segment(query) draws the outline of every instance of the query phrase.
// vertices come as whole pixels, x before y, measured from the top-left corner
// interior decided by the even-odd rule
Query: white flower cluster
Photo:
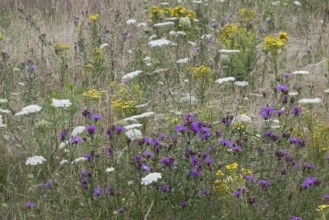
[[[319,98],[316,98],[312,99],[302,99],[298,101],[298,103],[303,104],[314,104],[322,102],[321,101],[321,99]]]
[[[28,157],[25,163],[26,165],[30,165],[34,166],[35,165],[43,164],[46,160],[43,156],[35,156],[31,157]]]
[[[189,59],[187,58],[183,58],[178,60],[175,62],[178,64],[184,64],[188,63]]]
[[[137,76],[141,73],[143,72],[139,70],[135,71],[134,71],[123,76],[122,79],[122,80],[126,80],[131,79]]]
[[[84,132],[86,128],[84,127],[86,126],[78,126],[74,128],[71,134],[72,137],[76,137],[77,136],[83,132]]]
[[[235,78],[233,77],[227,77],[225,78],[221,78],[216,80],[215,83],[221,84],[225,82],[235,81]]]
[[[15,114],[15,116],[22,115],[26,115],[31,113],[35,113],[41,111],[42,109],[43,108],[37,105],[28,105],[30,106],[23,107],[23,109],[19,112]]]
[[[1,114],[0,116],[0,128],[3,128],[7,126],[3,123],[3,119]]]
[[[137,119],[149,117],[154,115],[156,113],[152,112],[147,112],[143,113],[139,115],[132,116],[129,118]]]
[[[160,47],[168,45],[175,45],[174,43],[166,39],[160,39],[156,40],[153,40],[149,41],[148,45],[152,47]]]
[[[309,74],[309,71],[299,70],[300,71],[296,71],[291,74],[295,75],[305,75]]]
[[[238,50],[234,50],[222,49],[217,52],[227,54],[232,53],[240,53],[240,51]]]
[[[140,139],[144,136],[143,135],[141,131],[137,129],[131,129],[125,132],[125,133],[127,137],[133,141],[133,140]]]
[[[251,118],[245,114],[242,114],[235,116],[232,121],[232,124],[250,124],[251,122]]]
[[[157,172],[153,172],[155,173],[150,173],[141,179],[141,184],[144,185],[148,185],[154,182],[156,182],[160,179],[162,178],[162,174]]]
[[[70,100],[68,99],[57,99],[53,98],[52,101],[52,102],[51,106],[57,108],[67,108],[71,106],[72,104]]]
[[[158,23],[154,24],[153,27],[160,27],[169,26],[173,26],[176,24],[174,22],[168,21],[170,22],[166,22]]]

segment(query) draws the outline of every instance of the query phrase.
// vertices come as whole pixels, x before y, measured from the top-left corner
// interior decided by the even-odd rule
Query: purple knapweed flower
[[[97,126],[93,125],[89,125],[87,128],[87,132],[91,135],[93,135],[98,128]]]
[[[200,164],[200,160],[196,157],[192,156],[191,159],[191,164],[193,167],[199,165]]]
[[[248,199],[248,203],[251,205],[255,203],[256,203],[257,199],[256,197],[252,197]]]
[[[36,204],[32,202],[28,202],[23,205],[28,209],[30,209],[36,206]]]
[[[65,129],[61,131],[59,135],[60,138],[63,142],[65,140],[68,134],[68,131]]]
[[[44,186],[42,187],[47,189],[50,188],[53,186],[53,181],[52,180],[48,180],[45,184],[41,185]]]
[[[297,117],[299,117],[302,112],[302,109],[300,107],[296,107],[292,110],[292,114]]]
[[[184,209],[187,205],[187,203],[188,202],[185,201],[181,202],[182,209],[183,207]]]
[[[146,151],[143,153],[144,157],[148,158],[153,157],[154,157],[154,153]]]
[[[249,174],[250,175],[245,175],[243,176],[245,180],[250,181],[248,182],[252,182],[254,180],[254,176]]]
[[[114,196],[115,195],[113,187],[109,186],[106,191],[110,196]]]
[[[114,127],[117,134],[118,134],[122,133],[125,129],[123,126],[116,126]]]
[[[178,125],[174,127],[174,130],[178,132],[184,132],[188,129],[183,125]]]
[[[81,187],[82,185],[83,189],[87,190],[88,188],[88,179],[85,177],[83,177],[81,183]]]
[[[163,157],[160,161],[163,165],[168,166],[172,165],[171,164],[171,162],[169,158],[167,157]]]
[[[286,85],[277,85],[276,88],[276,90],[281,92],[285,94],[286,94],[288,90],[288,86]]]
[[[301,188],[304,189],[310,188],[311,186],[315,185],[319,185],[320,183],[321,182],[317,179],[312,177],[309,177],[305,178],[305,179],[301,185]]]
[[[210,193],[209,189],[204,189],[200,190],[200,195],[203,196],[209,196],[210,194]]]
[[[145,164],[143,164],[142,163],[141,168],[143,171],[147,171],[147,172],[151,170],[151,167]]]
[[[229,140],[222,139],[221,138],[220,143],[227,147],[232,147],[234,144],[235,143]]]
[[[160,188],[163,192],[167,192],[166,193],[170,191],[170,189],[169,185],[165,184],[161,184],[160,187]]]
[[[122,207],[118,209],[118,213],[120,214],[123,214],[124,210],[124,208]]]
[[[113,156],[113,148],[112,147],[108,147],[107,152],[108,157],[109,156]]]
[[[329,202],[329,194],[324,194],[323,197],[322,197],[324,202]]]
[[[306,162],[306,163],[303,164],[303,168],[306,169],[310,170],[311,169],[316,169],[316,166],[315,166],[311,164]]]
[[[273,114],[275,113],[275,109],[271,107],[265,107],[263,108],[262,108],[260,116],[264,117],[262,118],[266,120],[267,120],[271,118],[272,118]]]
[[[201,172],[199,167],[195,168],[193,168],[190,172],[190,176],[195,177],[201,176],[200,175]]]
[[[102,115],[98,114],[94,114],[94,112],[91,116],[92,119],[96,122],[102,119]]]
[[[283,73],[282,76],[286,78],[290,78],[292,75],[289,73]]]
[[[269,187],[270,183],[270,181],[268,180],[264,180],[260,179],[262,180],[258,180],[258,183],[265,189],[267,189]]]
[[[213,159],[212,161],[211,157],[207,157],[204,161],[205,164],[209,166],[213,163]]]
[[[102,189],[101,187],[96,187],[93,191],[93,196],[96,197],[101,196],[103,194]]]
[[[242,150],[240,146],[235,146],[233,147],[232,148],[232,152],[235,153],[240,153]]]
[[[81,140],[83,139],[77,136],[76,136],[71,138],[71,142],[74,144],[82,143],[83,141]]]
[[[89,109],[85,109],[82,111],[82,115],[85,117],[90,117],[92,113],[91,112]]]
[[[303,220],[301,217],[293,216],[289,219],[292,220]]]

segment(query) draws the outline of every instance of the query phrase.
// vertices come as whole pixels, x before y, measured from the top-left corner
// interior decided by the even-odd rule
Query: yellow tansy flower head
[[[226,169],[230,171],[236,170],[238,168],[238,164],[235,162],[230,164],[229,164],[225,166]]]
[[[95,15],[90,15],[89,18],[91,21],[97,21],[100,15],[98,14],[93,14]]]

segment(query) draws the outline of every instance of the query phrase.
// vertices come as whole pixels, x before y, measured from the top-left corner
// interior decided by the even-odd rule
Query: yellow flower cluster
[[[320,204],[316,210],[317,211],[321,211],[325,209],[329,208],[329,205],[325,204],[321,205]]]
[[[219,169],[216,174],[217,178],[214,183],[215,184],[213,188],[213,190],[217,193],[223,198],[231,199],[232,198],[232,194],[235,190],[240,188],[241,189],[245,187],[245,181],[242,175],[240,174],[235,174],[227,176],[225,176]],[[221,175],[217,175],[218,172]]]
[[[249,9],[244,8],[240,9],[240,16],[245,20],[249,22],[253,20],[256,16],[256,12],[255,11],[250,9]]]
[[[105,92],[104,90],[100,90],[92,89],[90,90],[89,90],[83,93],[84,98],[85,97],[88,97],[94,99],[100,99]]]
[[[184,17],[188,17],[191,19],[196,17],[196,13],[192,10],[187,10],[185,7],[181,6],[177,6],[173,8],[165,7],[166,8],[161,8],[158,6],[152,6],[150,14],[150,17],[151,19],[158,18],[163,15],[164,15],[167,17],[174,17],[179,18]]]
[[[92,14],[94,15],[90,15],[89,18],[90,20],[94,22],[97,21],[100,15],[98,14]]]
[[[134,102],[131,100],[123,101],[119,99],[117,99],[113,101],[112,100],[112,104],[114,108],[119,108],[123,110],[124,110],[134,107]]]
[[[225,41],[226,40],[228,40],[232,35],[237,33],[238,31],[238,24],[226,24],[224,28],[220,34],[220,38]]]
[[[226,169],[230,171],[233,171],[237,169],[239,165],[235,162],[230,164],[229,164],[225,166]]]
[[[70,46],[66,44],[58,43],[60,42],[55,41],[53,45],[54,46],[56,50],[63,51],[70,49]]]
[[[103,50],[99,48],[94,48],[96,49],[92,50],[91,54],[94,59],[94,60],[99,62],[100,61],[104,61],[105,59],[105,54],[104,50]]]
[[[280,49],[284,47],[285,47],[289,37],[288,38],[288,34],[285,32],[279,32],[278,36],[269,35],[265,37],[264,43],[264,47],[266,51],[267,50],[271,51],[276,52]]]
[[[210,76],[212,72],[211,68],[207,67],[204,65],[199,65],[201,66],[193,67],[191,69],[193,73],[193,78],[197,79],[200,78],[205,78],[209,80],[210,80]]]
[[[0,41],[2,41],[4,37],[4,36],[0,31]]]

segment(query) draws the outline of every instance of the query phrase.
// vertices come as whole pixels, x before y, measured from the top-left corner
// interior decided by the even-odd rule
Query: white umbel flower
[[[71,106],[72,104],[70,100],[68,99],[57,99],[53,98],[52,101],[52,102],[51,106],[57,108],[67,108]]]
[[[74,128],[71,134],[72,137],[75,137],[84,132],[86,128],[84,127],[86,126],[78,126]]]
[[[77,158],[71,162],[73,163],[71,164],[75,164],[80,162],[85,161],[88,159],[84,157],[80,157],[78,158]]]
[[[159,39],[157,40],[153,40],[149,41],[148,45],[152,47],[160,47],[168,45],[175,45],[174,43],[168,40],[164,39]]]
[[[324,90],[324,93],[329,93],[329,89],[325,89],[327,90]]]
[[[294,91],[290,92],[287,94],[290,96],[297,96],[298,94],[298,92]]]
[[[188,63],[189,59],[187,58],[183,58],[178,60],[175,62],[178,64],[184,64]]]
[[[281,2],[279,1],[274,1],[276,2],[272,2],[272,5],[276,6],[281,4]]]
[[[0,113],[10,113],[10,111],[5,109],[0,109]]]
[[[246,81],[236,81],[235,80],[234,85],[242,87],[248,86],[250,84]]]
[[[225,82],[235,81],[235,78],[233,77],[227,77],[225,78],[221,78],[216,80],[215,83],[221,84]]]
[[[143,28],[147,27],[147,23],[138,23],[137,26],[139,28]]]
[[[170,22],[166,22],[158,23],[154,24],[153,27],[160,27],[169,26],[173,26],[176,24],[174,22],[168,21]]]
[[[126,130],[142,127],[143,125],[138,123],[137,124],[133,124],[125,126],[124,127],[125,131]]]
[[[31,157],[28,157],[25,163],[26,165],[30,165],[34,166],[35,165],[43,164],[46,160],[43,156],[35,156]]]
[[[137,76],[141,73],[143,72],[139,70],[135,71],[134,71],[123,76],[122,79],[122,80],[126,80],[131,79]]]
[[[35,113],[41,111],[42,109],[43,108],[37,105],[28,105],[30,106],[23,107],[21,111],[15,114],[15,116],[22,115],[26,115],[31,113]]]
[[[240,51],[238,50],[234,50],[222,49],[217,52],[225,54],[234,53],[240,53]]]
[[[131,129],[125,132],[125,133],[127,137],[133,141],[133,140],[140,139],[144,136],[143,135],[141,131],[137,129]]]
[[[321,101],[321,99],[319,98],[316,98],[312,99],[302,99],[298,101],[298,103],[303,104],[314,104],[322,102]]]
[[[60,144],[58,149],[64,149],[69,143],[69,141],[67,140],[63,142],[60,143],[62,144]]]
[[[154,182],[156,182],[160,179],[162,178],[162,174],[157,172],[153,172],[155,173],[150,173],[141,179],[141,184],[144,185],[148,185]]]
[[[109,173],[114,171],[116,169],[113,167],[109,167],[111,168],[106,168],[105,172],[108,172]]]
[[[245,114],[242,114],[235,116],[232,121],[232,124],[250,124],[251,122],[251,118]]]
[[[100,45],[100,49],[104,49],[104,48],[108,47],[108,44],[106,43],[102,43],[104,44]]]
[[[60,160],[60,165],[64,165],[64,164],[68,163],[68,160],[64,159],[61,161]]]
[[[299,70],[300,71],[296,71],[291,74],[295,75],[305,75],[309,74],[309,71]]]
[[[156,113],[152,112],[145,112],[145,113],[138,115],[132,116],[129,118],[137,119],[150,117],[154,115]]]
[[[134,19],[130,19],[126,21],[126,24],[131,25],[136,23],[137,21]]]
[[[301,5],[300,1],[294,1],[294,5],[298,6],[302,6]]]

